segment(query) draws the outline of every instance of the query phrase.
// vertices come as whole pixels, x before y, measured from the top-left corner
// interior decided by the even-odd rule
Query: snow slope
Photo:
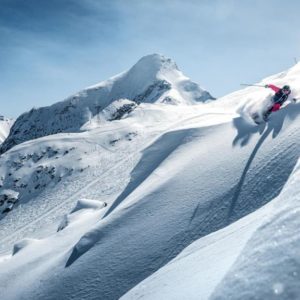
[[[261,111],[269,105],[271,98],[274,93],[271,89],[269,89],[253,86],[255,87],[249,87],[235,92],[218,99],[215,105],[223,107],[225,108],[235,106],[241,115],[246,116],[254,112]],[[264,85],[272,83],[280,87],[287,83],[290,87],[292,92],[290,98],[300,98],[300,92],[299,88],[300,80],[299,76],[300,68],[300,62],[291,68],[285,71],[275,75],[267,77],[257,84],[264,86]]]
[[[90,161],[90,167],[62,178],[55,186],[46,185],[41,193],[27,198],[1,220],[0,292],[0,299],[117,299],[123,296],[128,299],[173,299],[231,299],[232,295],[237,298],[252,299],[256,296],[269,300],[290,285],[296,291],[298,281],[297,276],[284,276],[295,272],[293,263],[297,257],[297,238],[289,238],[297,225],[296,217],[282,242],[272,240],[270,232],[277,230],[283,220],[293,219],[292,211],[297,211],[298,190],[296,186],[298,169],[290,176],[299,158],[300,118],[300,104],[292,104],[273,115],[267,125],[256,126],[236,113],[238,97],[240,113],[247,116],[249,109],[246,103],[253,102],[259,107],[266,95],[254,89],[245,89],[223,99],[219,103],[172,106],[155,103],[141,104],[126,117],[80,133],[63,133],[26,142],[13,148],[0,157],[0,165],[14,157],[41,149],[47,145],[63,148],[75,143],[74,157],[63,157],[63,151],[58,151],[58,158],[47,158],[47,151],[39,161],[47,163],[53,159],[56,168],[72,162],[77,167],[76,159],[83,158],[82,165]],[[297,94],[300,77],[292,70],[272,79],[279,85],[294,80],[294,89]],[[253,262],[257,256],[261,263],[268,262],[262,277],[258,276],[261,267]],[[275,272],[278,263],[281,269],[286,270],[278,281]],[[80,203],[74,211],[77,200],[87,198],[94,204]],[[292,255],[283,256],[281,249],[286,244]],[[28,171],[30,166],[38,167],[32,161],[21,167]],[[11,167],[6,166],[5,175]],[[104,200],[109,205],[103,208]],[[26,238],[22,243],[16,241]]]
[[[9,133],[14,121],[11,119],[6,118],[0,115],[0,145],[2,144],[9,134]]]
[[[186,106],[183,113],[183,107],[147,104],[141,104],[137,109],[125,118],[111,122],[103,122],[100,128],[95,128],[89,131],[78,133],[59,134],[45,137],[20,144],[4,154],[0,158],[0,166],[2,190],[14,191],[19,193],[17,205],[7,214],[0,214],[0,225],[2,229],[0,233],[0,251],[10,245],[29,231],[31,235],[42,236],[40,229],[51,225],[55,221],[59,222],[64,213],[68,212],[78,197],[100,197],[108,201],[113,201],[126,185],[131,171],[140,158],[140,151],[159,136],[186,118],[196,120],[201,116],[203,124],[222,122],[231,118],[230,114],[220,114],[217,121],[212,118],[208,121],[206,114],[210,109],[200,112],[192,106]],[[9,204],[7,200],[5,205],[0,206],[2,213]],[[31,224],[30,220],[34,220],[34,224]],[[94,127],[92,122],[89,126]],[[218,112],[214,109],[214,113]]]
[[[269,204],[229,226],[208,236],[198,240],[184,250],[176,258],[125,295],[122,299],[234,299],[299,299],[299,268],[298,264],[300,240],[297,233],[299,226],[299,197],[300,161],[297,166],[281,194]]]
[[[0,153],[3,153],[19,143],[41,137],[62,132],[78,132],[84,124],[88,122],[114,101],[121,99],[128,99],[138,103],[143,102],[149,103],[184,104],[194,104],[198,102],[204,102],[213,98],[208,92],[199,87],[199,85],[193,82],[180,71],[172,60],[161,55],[153,54],[142,58],[129,70],[100,83],[83,90],[61,102],[55,104],[51,106],[34,109],[20,116],[16,121],[9,136],[0,149]]]
[[[185,249],[173,260],[129,292],[122,299],[221,299],[284,299],[298,299],[299,291],[299,267],[294,263],[300,259],[297,252],[300,242],[296,235],[298,224],[298,209],[300,196],[298,184],[299,179],[300,163],[298,162],[297,166],[280,196],[265,206],[235,223],[204,238],[198,240]],[[267,106],[271,96],[268,91],[257,88],[247,88],[220,99],[216,105],[227,107],[231,105],[237,106],[237,110],[243,115],[243,119],[237,118],[232,123],[239,129],[238,134],[233,144],[239,141],[244,147],[255,133],[255,128],[251,129],[248,124],[249,117],[253,111],[262,111]],[[287,71],[264,79],[260,84],[274,83],[280,86],[287,83],[292,85],[294,98],[299,96],[299,77],[300,63]],[[277,134],[284,134],[282,130],[284,109],[273,116],[269,125],[273,123],[273,138],[277,138]],[[261,140],[257,143],[241,177],[240,183],[246,178],[249,166],[265,139],[266,131],[261,127]],[[268,170],[268,174],[259,174],[260,181],[264,181],[271,178],[272,185],[277,179],[282,180],[281,172],[277,166]],[[293,123],[298,122],[299,109],[294,106],[289,106],[285,108]],[[288,153],[281,152],[276,154],[286,162],[292,159]],[[290,141],[299,148],[299,140],[296,138]],[[296,158],[299,154],[299,150],[295,150]],[[240,193],[242,189],[238,187],[236,192]],[[255,198],[262,198],[260,194]],[[299,128],[297,124],[295,130]]]

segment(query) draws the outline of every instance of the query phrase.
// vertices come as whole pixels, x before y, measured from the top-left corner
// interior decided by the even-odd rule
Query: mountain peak
[[[157,73],[163,69],[173,69],[178,70],[178,68],[176,64],[172,59],[168,58],[165,56],[160,54],[154,53],[155,54],[151,54],[144,56],[140,59],[138,61],[132,68],[133,69],[144,69],[148,71],[146,72],[150,72]]]
[[[98,84],[90,87],[72,96],[61,102],[56,103],[51,106],[34,109],[20,116],[14,124],[8,137],[1,146],[0,153],[4,153],[14,146],[25,141],[60,132],[75,132],[81,129],[84,124],[91,120],[94,116],[98,115],[115,101],[122,99],[127,99],[136,103],[162,103],[176,105],[192,105],[198,102],[204,102],[214,98],[196,83],[192,81],[181,72],[174,61],[160,54],[151,54],[141,58],[136,64],[127,71],[120,74]]]
[[[193,82],[181,72],[173,60],[160,54],[155,53],[143,57],[132,67],[126,72],[121,74],[113,84],[111,92],[111,97],[116,99],[125,98],[142,102],[157,103],[157,102],[173,104],[194,104],[198,102],[204,102],[210,99],[214,99],[209,93],[200,87],[197,83]]]
[[[142,102],[156,102],[160,97],[168,88],[167,86],[171,87],[174,78],[178,78],[182,76],[175,63],[171,59],[159,54],[150,54],[139,59],[127,72],[123,73],[114,81],[111,92],[111,98],[117,99],[126,98],[133,100],[137,99]],[[158,84],[164,87],[158,90],[163,93],[158,93],[152,97],[142,99],[144,94],[150,94],[149,88],[151,88]]]

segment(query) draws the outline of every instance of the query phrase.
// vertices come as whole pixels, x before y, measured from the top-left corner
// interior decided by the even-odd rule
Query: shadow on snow
[[[103,259],[98,260],[98,268],[103,276],[99,280],[106,283],[102,291],[103,295],[109,294],[111,298],[118,298],[134,286],[166,264],[175,257],[185,248],[197,239],[222,228],[259,208],[279,194],[293,169],[299,156],[299,147],[300,133],[297,126],[289,128],[289,143],[284,143],[287,137],[279,134],[286,119],[294,120],[300,112],[300,105],[294,105],[274,114],[266,125],[258,126],[247,124],[242,118],[238,118],[233,121],[237,134],[233,141],[233,147],[239,144],[243,147],[247,145],[253,135],[261,135],[249,157],[241,175],[235,175],[237,184],[231,184],[225,187],[220,192],[210,193],[214,188],[216,178],[211,178],[204,194],[201,180],[196,188],[192,180],[186,181],[195,192],[195,197],[186,199],[184,190],[177,195],[177,190],[172,199],[167,199],[158,197],[165,187],[160,187],[157,194],[145,196],[138,203],[123,211],[122,218],[113,219],[98,229],[87,233],[74,248],[65,266],[70,266],[81,256],[101,241],[105,246],[97,249],[98,253]],[[181,145],[196,137],[203,135],[203,128],[176,131],[165,134],[145,150],[140,161],[131,173],[131,180],[123,192],[115,201],[106,214],[107,217],[172,153]],[[253,163],[263,144],[271,134],[276,140],[275,146],[268,147],[269,157],[265,154],[253,168]],[[199,161],[194,167],[200,169],[204,176],[206,171],[201,169],[206,167]],[[156,239],[145,234],[150,227]],[[213,153],[206,153],[215,159],[218,149]],[[228,125],[218,125],[221,133],[224,126],[231,130]],[[111,266],[118,266],[116,273],[112,272]],[[185,173],[184,175],[194,179],[194,174]],[[110,265],[105,264],[105,258],[110,259]],[[120,285],[116,288],[115,284],[119,279]],[[154,222],[158,214],[159,222]],[[223,172],[217,168],[214,172]],[[231,160],[236,155],[232,152]],[[119,254],[111,256],[114,251]],[[118,237],[122,238],[121,246]],[[180,177],[175,182],[180,183]],[[139,219],[134,218],[138,213]]]
[[[269,135],[272,134],[272,138],[276,138],[280,132],[283,126],[286,117],[294,121],[300,112],[300,105],[290,105],[285,108],[272,115],[270,119],[267,123],[263,123],[257,126],[248,123],[244,118],[240,117],[234,119],[233,124],[237,131],[237,135],[233,141],[233,146],[236,146],[239,142],[242,147],[248,144],[252,136],[258,133],[262,135],[261,136],[254,148],[246,164],[236,188],[231,202],[228,214],[228,223],[231,223],[231,218],[233,214],[234,209],[240,195],[246,176],[255,157],[261,147]],[[288,178],[284,177],[286,178],[281,178],[282,182],[280,191]],[[292,164],[295,165],[296,161]],[[290,173],[288,171],[288,176]]]

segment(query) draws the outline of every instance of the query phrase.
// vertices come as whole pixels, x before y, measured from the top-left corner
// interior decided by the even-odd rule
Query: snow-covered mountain
[[[208,100],[214,99],[210,94],[188,78],[179,70],[174,61],[161,55],[153,54],[141,58],[131,69],[116,76],[108,80],[95,85],[81,91],[63,101],[48,107],[33,109],[29,112],[25,113],[18,118],[12,128],[10,135],[0,149],[0,153],[3,153],[19,143],[41,137],[62,132],[78,132],[83,125],[99,114],[113,102],[120,99],[128,99],[136,103],[162,103],[178,105],[179,104],[194,104],[198,102],[205,102]]]
[[[157,54],[142,57],[130,70],[82,91],[66,100],[47,107],[32,110],[20,116],[16,121],[8,137],[1,147],[3,162],[0,166],[0,205],[0,212],[8,212],[20,201],[26,201],[44,191],[46,187],[55,185],[65,178],[73,174],[79,173],[93,165],[93,161],[82,157],[88,156],[91,150],[83,147],[80,141],[67,138],[54,135],[58,133],[68,132],[68,138],[71,132],[78,132],[106,126],[107,121],[115,121],[125,117],[138,107],[139,103],[160,103],[168,106],[172,104],[181,105],[194,105],[199,102],[204,102],[212,98],[209,93],[205,91],[182,74],[172,60]],[[4,153],[9,149],[25,141],[31,141],[28,146],[26,144],[21,146],[22,151],[12,151],[8,154]],[[135,131],[125,133],[125,140],[136,136]],[[52,137],[33,143],[32,139],[53,135]],[[112,137],[103,143],[110,145],[116,143]],[[160,117],[169,119],[162,113]]]
[[[300,270],[298,266],[300,240],[296,232],[299,226],[298,207],[300,196],[299,183],[300,104],[289,104],[278,112],[272,114],[268,123],[257,126],[250,119],[253,110],[262,111],[272,95],[269,90],[255,87],[241,90],[204,105],[183,97],[179,105],[166,105],[160,101],[146,101],[138,105],[132,97],[119,95],[117,100],[108,102],[106,107],[72,132],[63,132],[30,140],[15,146],[0,156],[0,174],[2,178],[2,206],[11,211],[3,213],[0,222],[0,298],[5,299],[156,299],[297,299]],[[300,97],[300,64],[285,72],[268,78],[261,83],[290,84],[295,98]],[[131,84],[139,85],[136,78]]]
[[[2,144],[9,134],[11,128],[14,122],[14,120],[12,119],[10,119],[0,115],[0,145]]]

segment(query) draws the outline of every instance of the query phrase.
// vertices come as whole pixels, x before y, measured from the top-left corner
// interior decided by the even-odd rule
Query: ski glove
[[[265,84],[265,88],[269,88],[269,87],[268,83],[266,86]]]
[[[297,101],[297,99],[296,98],[291,99],[294,100],[292,101],[296,103]]]

